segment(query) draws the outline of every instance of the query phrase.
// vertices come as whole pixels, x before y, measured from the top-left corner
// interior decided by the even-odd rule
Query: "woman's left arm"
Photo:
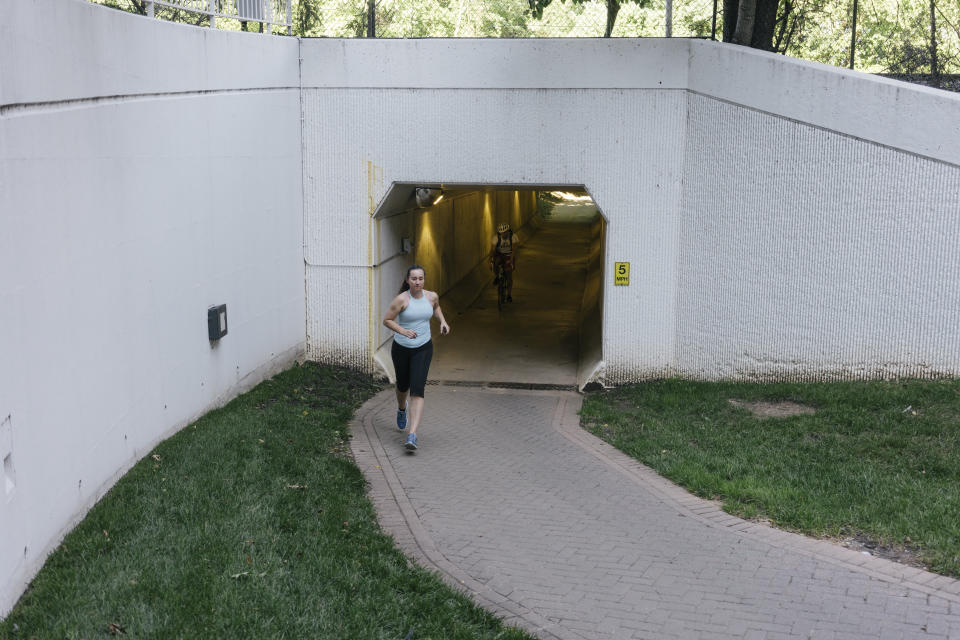
[[[432,301],[434,309],[434,315],[440,320],[440,334],[445,335],[450,332],[450,328],[445,319],[439,303],[439,295],[432,291]]]

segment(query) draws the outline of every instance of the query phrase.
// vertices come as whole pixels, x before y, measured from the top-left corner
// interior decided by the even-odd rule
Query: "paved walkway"
[[[822,638],[828,639],[960,638],[960,582],[729,516],[711,503],[692,497],[578,427],[579,394],[562,391],[531,391],[435,385],[428,387],[418,453],[408,455],[402,447],[403,435],[394,428],[394,392],[385,390],[363,406],[354,421],[352,445],[356,461],[366,475],[381,523],[405,552],[511,624],[524,627],[540,637],[569,639]]]

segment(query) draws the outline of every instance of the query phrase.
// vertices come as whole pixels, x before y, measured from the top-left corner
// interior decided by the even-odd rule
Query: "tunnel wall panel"
[[[442,289],[443,293],[470,273],[473,268],[486,257],[490,250],[490,240],[494,234],[498,222],[496,215],[499,209],[496,202],[496,194],[489,192],[474,192],[467,196],[456,200],[453,213],[453,222],[455,230],[454,270],[451,276],[449,284]]]
[[[372,349],[378,349],[389,339],[393,332],[382,325],[382,318],[393,299],[397,294],[407,269],[416,260],[413,252],[406,254],[401,252],[401,238],[407,238],[414,242],[416,238],[418,213],[416,209],[409,209],[398,214],[376,220],[378,265],[374,270],[376,285],[374,300],[374,320],[376,324],[376,332]]]
[[[443,292],[456,277],[454,258],[456,250],[456,226],[453,222],[453,211],[456,203],[451,200],[444,200],[436,205],[419,212],[416,218],[416,236],[417,243],[414,249],[413,260],[424,267],[427,280],[425,286],[432,291]]]

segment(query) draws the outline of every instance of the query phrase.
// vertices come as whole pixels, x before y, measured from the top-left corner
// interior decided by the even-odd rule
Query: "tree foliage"
[[[631,2],[643,7],[649,6],[650,0],[612,0],[605,0],[606,14],[606,24],[604,33],[604,37],[611,37],[622,4]],[[542,19],[544,9],[551,4],[552,0],[528,0],[530,14],[537,19]],[[570,0],[572,4],[583,5],[588,0]],[[567,0],[561,0],[562,3]]]
[[[723,0],[716,20],[718,35],[726,41],[838,66],[851,66],[859,70],[907,76],[960,73],[960,1],[948,0],[858,0],[854,61],[850,61],[850,45],[853,28],[852,0]],[[425,0],[376,0],[374,17],[377,37],[597,37],[628,37],[663,36],[665,32],[665,0]],[[293,35],[308,37],[365,37],[367,30],[369,0],[293,0]],[[713,29],[713,0],[672,0],[674,36],[711,37]],[[210,20],[201,14],[156,5],[157,18],[204,25]],[[145,0],[92,0],[141,15],[146,14]],[[217,28],[240,29],[245,26],[235,20],[218,19]]]

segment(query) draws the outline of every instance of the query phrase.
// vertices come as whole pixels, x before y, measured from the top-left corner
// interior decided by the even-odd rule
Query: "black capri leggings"
[[[398,391],[405,392],[409,389],[411,396],[424,398],[426,380],[433,352],[432,339],[421,346],[414,348],[405,347],[393,342],[391,354],[396,376],[396,386]]]

